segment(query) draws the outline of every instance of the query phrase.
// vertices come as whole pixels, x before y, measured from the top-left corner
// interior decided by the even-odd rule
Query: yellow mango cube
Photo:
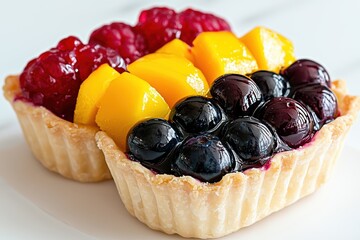
[[[80,124],[84,124],[96,126],[95,119],[96,114],[98,110],[99,101],[108,87],[111,81],[121,74],[107,64],[103,64],[97,69],[89,75],[87,79],[81,84],[78,95],[74,115],[74,123]]]
[[[125,72],[112,81],[101,99],[98,112],[96,116],[96,122],[98,126],[110,136],[112,137],[121,150],[126,151],[127,142],[127,136],[130,129],[138,122],[148,118],[163,118],[167,116],[170,110],[169,107],[161,95],[145,81],[129,73]]]
[[[293,63],[296,59],[294,53],[294,48],[292,42],[283,36],[269,29],[262,27],[256,27],[239,39],[247,46],[247,48],[251,51],[255,58],[258,64],[259,69],[272,71],[279,72],[281,68],[286,67]]]
[[[251,53],[247,48],[233,33],[225,31],[219,32],[204,32],[200,34],[195,38],[191,52],[195,60],[195,66],[199,68],[204,74],[210,86],[214,80],[224,74],[231,73],[246,74],[258,70],[257,62]]]
[[[179,39],[174,39],[166,44],[156,51],[156,53],[160,53],[171,54],[179,56],[184,57],[193,63],[194,63],[194,59],[191,53],[190,52],[190,46],[186,43]]]
[[[160,93],[171,108],[173,107],[176,102],[185,97],[193,95],[203,95],[207,94],[209,87],[207,82],[202,72],[193,65],[192,62],[184,57],[174,55],[159,53],[155,53],[144,56],[127,66],[128,71],[146,81]]]

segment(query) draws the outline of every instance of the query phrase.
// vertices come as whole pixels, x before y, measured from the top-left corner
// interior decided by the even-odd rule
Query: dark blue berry
[[[256,111],[255,116],[260,119],[264,120],[274,127],[277,133],[282,140],[288,145],[292,148],[297,148],[310,141],[313,135],[314,122],[309,112],[303,104],[293,99],[284,97],[274,98],[270,100],[263,105]]]
[[[166,120],[160,119],[150,119],[139,123],[132,128],[129,133],[127,141],[130,153],[133,155],[135,159],[141,162],[155,163],[160,161],[170,153],[178,143],[180,139],[179,135],[171,125]]]
[[[232,118],[236,118],[240,116],[252,115],[253,112],[262,100],[262,96],[260,90],[253,80],[245,76],[238,74],[227,74],[218,78],[213,84],[210,90],[212,96],[219,104],[225,111],[228,116]]]
[[[314,120],[316,124],[316,130],[320,129],[324,124],[333,120],[337,117],[338,113],[337,103],[337,99],[335,95],[327,86],[316,84],[311,84],[313,85],[308,85],[301,88],[295,90],[292,97],[296,100],[300,101],[309,107],[311,111],[315,113]]]
[[[286,96],[289,90],[290,86],[283,76],[273,72],[264,70],[260,70],[255,72],[250,75],[250,77],[257,85],[261,91],[263,96],[264,100],[268,100],[274,97],[279,97]]]
[[[201,96],[192,96],[180,101],[175,105],[170,114],[169,120],[174,123],[187,133],[202,133],[206,132],[210,133],[217,129],[223,121],[224,115],[220,107],[216,104],[214,100]]]
[[[290,84],[293,88],[297,87],[301,85],[305,85],[314,83],[321,84],[326,86],[331,87],[331,82],[329,74],[323,66],[316,62],[308,59],[299,59],[292,64],[287,68],[282,71],[282,75],[288,80]]]
[[[228,143],[232,148],[244,162],[246,165],[251,164],[256,162],[262,159],[267,160],[273,153],[276,146],[275,138],[273,132],[264,124],[257,119],[253,117],[240,117],[226,125],[224,132],[223,141]]]
[[[210,135],[198,135],[186,139],[179,148],[177,156],[174,159],[172,165],[172,171],[178,176],[189,175],[201,181],[210,183],[220,181],[224,175],[232,171],[235,166],[235,161],[231,151],[228,150],[219,139],[218,137]]]

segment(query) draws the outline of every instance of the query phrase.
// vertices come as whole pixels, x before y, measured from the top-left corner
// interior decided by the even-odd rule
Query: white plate
[[[12,0],[2,5],[0,17],[1,37],[0,52],[0,88],[6,75],[21,72],[26,62],[57,43],[61,38],[73,34],[86,41],[91,31],[102,24],[118,21],[134,23],[140,10],[156,5],[166,5],[180,9],[190,6],[199,9],[216,13],[228,19],[234,30],[240,36],[258,24],[274,29],[294,41],[297,56],[315,59],[326,66],[332,77],[346,79],[352,94],[360,95],[360,72],[359,68],[360,34],[358,30],[360,1],[356,0],[311,1],[281,0],[236,1],[230,0],[217,1],[199,0],[150,1],[142,0],[115,0],[99,1],[95,0],[81,1],[64,0],[58,1],[30,0],[32,1]],[[32,156],[25,143],[10,105],[0,95],[0,239],[60,239],[158,239],[180,239],[176,236],[169,236],[149,229],[127,213],[121,202],[114,185],[111,181],[97,184],[82,184],[67,180],[43,168]],[[358,138],[360,134],[360,124],[356,124],[350,133],[346,146],[332,178],[328,184],[314,194],[250,227],[228,236],[223,239],[302,239],[360,239],[360,192],[358,184],[360,180],[360,151]]]
[[[9,224],[9,216],[0,215],[0,237],[5,233],[17,239],[24,239],[15,237],[25,228],[14,227],[6,230],[4,226],[11,227],[16,220],[27,223],[26,236],[30,236],[45,239],[53,238],[66,239],[121,239],[178,239],[178,236],[171,236],[151,230],[127,213],[117,193],[114,183],[110,181],[96,184],[83,184],[68,180],[46,170],[32,156],[23,138],[18,126],[15,123],[0,131],[0,191],[2,199],[0,209],[1,213],[12,212],[8,209],[23,209],[27,210],[12,215]],[[352,147],[345,147],[331,180],[322,188],[314,194],[283,210],[270,216],[255,224],[230,235],[223,239],[302,239],[360,239],[360,230],[359,226],[360,218],[360,193],[358,184],[360,180],[360,163],[359,158],[360,152]],[[61,236],[55,234],[61,231]]]

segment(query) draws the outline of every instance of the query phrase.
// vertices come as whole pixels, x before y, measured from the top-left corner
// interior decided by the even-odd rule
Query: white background
[[[153,6],[172,6],[179,10],[191,7],[215,13],[227,19],[236,33],[241,35],[258,25],[269,27],[283,34],[293,41],[298,59],[304,57],[314,59],[325,66],[333,79],[345,79],[352,94],[360,95],[360,0],[309,0],[295,1],[277,0],[267,1],[245,0],[157,1],[136,0],[130,1],[96,0],[80,1],[69,0],[55,1],[36,0],[28,1],[1,1],[0,16],[0,84],[7,75],[20,73],[28,61],[56,44],[60,39],[69,35],[75,35],[85,42],[93,29],[113,21],[123,21],[134,24],[140,10]],[[96,184],[81,184],[66,180],[43,169],[33,158],[24,142],[14,113],[4,98],[0,96],[0,239],[138,239],[142,237],[149,239],[175,239],[178,238],[151,231],[127,214],[118,197],[112,182]],[[245,238],[250,239],[340,239],[360,239],[360,209],[358,205],[360,201],[359,187],[360,147],[358,137],[360,133],[360,124],[357,123],[350,134],[341,160],[330,183],[315,194],[251,227],[231,235],[227,239]]]

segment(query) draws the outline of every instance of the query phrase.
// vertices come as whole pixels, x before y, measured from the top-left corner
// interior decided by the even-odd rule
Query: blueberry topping
[[[228,116],[234,118],[241,116],[251,115],[255,109],[260,103],[262,99],[261,92],[260,90],[253,80],[245,76],[237,74],[227,74],[218,78],[213,84],[210,90],[212,96],[220,105],[225,111]]]
[[[169,121],[158,119],[151,119],[140,123],[133,128],[128,137],[129,158],[158,173],[172,174],[176,176],[191,176],[203,182],[215,183],[221,180],[224,175],[231,172],[244,171],[250,168],[260,168],[267,169],[270,165],[270,160],[274,154],[300,147],[311,140],[315,132],[319,130],[323,125],[335,119],[338,115],[338,106],[336,97],[329,87],[330,83],[329,75],[321,65],[311,60],[302,59],[297,61],[279,74],[265,70],[261,70],[245,76],[238,74],[226,74],[216,79],[210,90],[211,97],[193,96],[182,99],[173,108],[169,116]]]
[[[235,165],[234,157],[230,151],[225,146],[218,137],[210,135],[197,135],[199,136],[190,137],[184,141],[179,148],[179,152],[172,164],[172,169],[175,175],[180,176],[189,175],[201,181],[213,183],[214,182],[220,181],[223,175],[232,171]]]
[[[160,119],[150,119],[139,123],[133,127],[128,136],[128,144],[129,150],[134,157],[141,162],[155,163],[161,161],[164,157],[170,153],[180,140],[180,138],[178,134],[172,126],[166,120]]]
[[[299,59],[292,64],[287,68],[282,71],[282,75],[287,79],[292,87],[296,87],[302,85],[316,83],[331,87],[331,83],[329,74],[323,66],[316,62],[311,60],[305,59]]]
[[[237,119],[232,121],[225,126],[223,141],[229,143],[229,144],[243,161],[247,164],[253,163],[259,160],[269,158],[273,154],[275,146],[275,142],[274,135],[268,127],[257,119],[253,117],[241,117]]]
[[[337,99],[335,95],[327,86],[317,84],[312,84],[298,89],[294,92],[292,97],[296,100],[300,101],[308,106],[315,114],[314,119],[317,126],[316,130],[320,129],[324,124],[333,120],[337,117],[338,113],[337,108]]]
[[[257,110],[255,114],[256,117],[263,120],[267,122],[274,127],[277,133],[282,140],[292,148],[297,148],[310,141],[313,134],[313,130],[314,124],[313,120],[309,112],[304,105],[297,101],[293,99],[284,97],[274,98],[265,103],[262,107]]]
[[[193,96],[185,99],[177,103],[171,111],[169,120],[174,123],[187,133],[196,133],[211,132],[217,129],[223,120],[224,115],[221,109],[214,100],[201,96]]]
[[[264,100],[268,100],[274,97],[279,97],[286,96],[288,92],[290,87],[288,81],[286,81],[284,77],[276,73],[269,71],[264,70],[260,70],[255,72],[250,75],[250,77],[257,85],[261,91],[263,96]]]

